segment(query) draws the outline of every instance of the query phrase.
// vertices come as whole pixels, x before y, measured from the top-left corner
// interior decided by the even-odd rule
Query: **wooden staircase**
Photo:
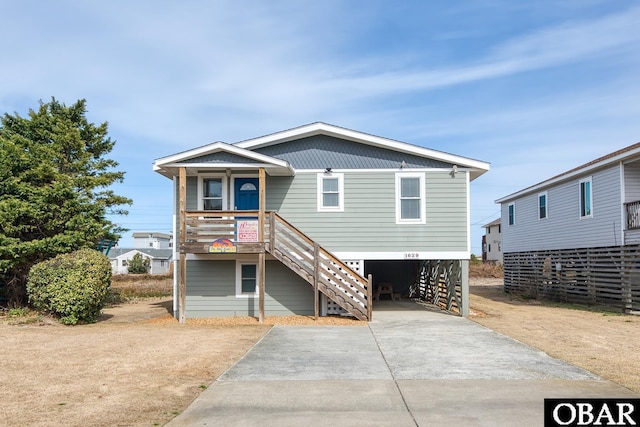
[[[315,291],[321,293],[359,320],[371,320],[372,310],[372,281],[370,276],[366,279],[352,269],[275,212],[266,212],[268,227],[265,227],[265,249],[281,262],[314,287]]]

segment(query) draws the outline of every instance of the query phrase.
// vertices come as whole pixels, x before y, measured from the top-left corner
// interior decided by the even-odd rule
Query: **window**
[[[122,266],[125,267],[127,266],[127,260],[122,260]]]
[[[510,225],[514,225],[515,223],[515,205],[516,204],[512,203],[508,205],[508,224]]]
[[[583,218],[592,217],[593,214],[592,209],[592,181],[591,177],[580,181],[580,217]]]
[[[202,177],[200,183],[201,204],[200,209],[207,210],[222,210],[224,203],[224,190],[225,186],[222,177]]]
[[[538,209],[539,219],[543,219],[547,218],[547,197],[548,197],[546,192],[538,194]]]
[[[406,173],[398,173],[396,176],[396,223],[412,223],[425,224],[425,193],[424,174]]]
[[[344,179],[343,174],[337,173],[326,172],[324,173],[318,174],[317,184],[318,188],[318,211],[344,211]]]
[[[257,264],[252,262],[236,261],[236,297],[248,297],[257,295]]]
[[[501,233],[501,224],[499,224],[498,227],[498,233]]]

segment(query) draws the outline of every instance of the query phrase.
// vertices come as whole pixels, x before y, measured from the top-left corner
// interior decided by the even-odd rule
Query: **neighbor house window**
[[[538,194],[538,209],[539,219],[543,219],[547,218],[547,206],[548,202],[547,201],[548,197],[547,192],[542,193]]]
[[[412,223],[425,224],[425,187],[424,174],[408,173],[398,173],[396,176],[396,223]]]
[[[240,261],[236,261],[236,297],[243,297],[256,296],[258,291],[257,286],[257,264],[255,263]]]
[[[318,211],[344,211],[344,176],[340,173],[326,172],[317,175],[317,189],[318,197],[317,204]]]
[[[199,183],[199,190],[200,196],[199,205],[199,209],[204,210],[223,210],[224,208],[226,183],[224,177],[201,177]]]
[[[592,217],[592,181],[591,177],[580,181],[580,218]]]
[[[514,225],[515,223],[515,205],[516,204],[512,203],[508,205],[508,224],[510,225]]]

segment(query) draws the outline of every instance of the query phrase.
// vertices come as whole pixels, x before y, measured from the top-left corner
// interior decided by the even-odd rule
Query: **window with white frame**
[[[396,176],[396,223],[412,223],[423,224],[426,222],[425,217],[425,177],[423,173],[398,173]]]
[[[344,210],[344,175],[340,173],[326,172],[317,175],[317,190],[318,196],[317,207],[318,211],[336,211],[340,212]]]
[[[257,296],[258,292],[257,271],[257,265],[255,262],[245,261],[236,261],[236,297],[248,297]]]
[[[225,198],[226,179],[223,177],[217,177],[213,176],[209,177],[205,176],[199,178],[199,192],[200,196],[199,201],[199,209],[204,210],[222,210],[225,208],[225,204],[226,196]]]
[[[515,224],[515,205],[514,203],[510,203],[508,206],[508,225],[510,225],[510,226]]]
[[[580,217],[585,218],[592,217],[593,215],[592,207],[593,203],[592,196],[592,178],[590,177],[579,181],[580,193]]]
[[[548,195],[547,193],[548,192],[538,193],[538,215],[539,219],[543,219],[547,218]]]

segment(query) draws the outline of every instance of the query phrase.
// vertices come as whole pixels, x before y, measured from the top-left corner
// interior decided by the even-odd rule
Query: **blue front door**
[[[259,183],[258,178],[235,178],[234,201],[235,199],[235,210],[259,210],[259,200],[258,189]]]

